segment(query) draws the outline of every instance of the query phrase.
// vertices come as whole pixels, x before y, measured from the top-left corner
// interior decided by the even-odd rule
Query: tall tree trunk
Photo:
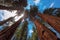
[[[32,19],[31,17],[32,21],[35,23],[38,33],[38,37],[39,35],[40,40],[57,40],[57,38],[52,32],[39,22],[40,21],[36,19],[32,17]],[[33,20],[35,19],[35,21]]]
[[[27,40],[27,34],[28,30],[27,27],[28,29],[27,23],[28,25],[27,21],[25,21],[22,28],[20,40]]]
[[[16,29],[19,25],[22,19],[23,18],[20,19],[11,26],[4,30],[0,32],[0,40],[10,40],[14,33]]]
[[[58,22],[59,21],[48,16],[42,14],[38,14],[38,16],[39,16],[45,21],[51,25],[52,27],[60,33],[60,23]]]

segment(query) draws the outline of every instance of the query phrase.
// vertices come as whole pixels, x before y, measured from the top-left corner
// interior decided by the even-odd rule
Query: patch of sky
[[[3,30],[3,26],[0,26],[0,31]]]
[[[33,29],[32,31],[33,26],[32,22],[28,24],[28,31],[29,29],[28,35],[31,36],[32,34]]]
[[[44,0],[41,0],[39,4],[38,3],[39,9],[42,13],[45,9],[46,9],[50,7],[50,6],[53,1],[54,0],[46,0],[48,1]]]
[[[34,5],[34,4],[33,0],[27,0],[27,7],[26,5],[25,9],[30,9],[30,6],[33,5]]]
[[[31,37],[33,32],[33,26],[34,26],[32,21],[29,20],[29,18],[27,18],[28,24],[28,37]]]
[[[36,6],[40,3],[41,0],[35,0],[33,1]]]
[[[26,9],[30,9],[30,5],[34,5],[38,6],[39,11],[43,12],[45,9],[50,8],[60,8],[60,4],[59,6],[60,2],[60,0],[26,0],[28,1],[28,5],[27,5]]]
[[[26,9],[30,9],[30,5],[34,5],[38,6],[38,10],[42,12],[46,9],[49,8],[60,8],[60,4],[59,6],[60,2],[59,0],[26,0],[28,1],[28,5],[27,5]]]
[[[29,4],[24,8],[26,9],[30,9],[30,4]]]
[[[7,28],[5,25],[5,27],[1,25],[0,27],[0,31],[5,30],[3,29]]]
[[[4,11],[0,10],[0,21],[4,20],[3,19],[4,13]]]
[[[33,0],[27,0],[28,2],[28,4],[33,5],[34,5],[34,4]]]
[[[0,15],[0,21],[2,21],[2,17]]]
[[[55,3],[54,8],[60,8],[60,0],[54,0]]]
[[[45,9],[50,8],[60,8],[60,4],[59,6],[60,2],[59,0],[41,0],[38,5],[39,6],[39,10],[43,12]]]
[[[16,15],[16,11],[12,11],[12,12],[5,10],[0,10],[0,16],[1,18],[0,19],[2,20],[9,19],[7,18],[12,17]]]

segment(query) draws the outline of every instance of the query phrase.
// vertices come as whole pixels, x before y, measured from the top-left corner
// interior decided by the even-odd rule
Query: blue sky
[[[30,18],[27,18],[28,24],[28,37],[31,36],[32,32],[33,34],[33,30],[32,30],[34,25],[32,21],[30,20],[28,19]]]
[[[30,9],[30,5],[34,5],[35,3],[36,7],[37,5],[40,12],[41,10],[41,12],[47,8],[52,8],[50,7],[56,8],[60,8],[60,0],[27,0],[28,2],[28,4],[26,8],[29,9]]]

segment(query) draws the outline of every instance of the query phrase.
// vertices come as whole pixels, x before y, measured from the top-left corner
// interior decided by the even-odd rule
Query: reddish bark
[[[57,40],[57,38],[52,32],[39,22],[39,20],[35,19],[35,22],[33,17],[32,20],[33,21],[34,21],[35,24],[38,32],[38,37],[39,35],[40,40]]]
[[[53,33],[40,23],[39,22],[37,19],[34,23],[36,24],[37,30],[40,37],[40,39],[47,40],[57,40],[57,38]]]
[[[60,21],[59,21],[55,19],[50,17],[43,14],[38,14],[38,16],[39,16],[45,21],[48,23],[56,30],[60,33],[60,22],[59,24]]]
[[[60,24],[60,18],[59,17],[51,16],[53,15],[42,14],[45,16],[53,19],[58,23]]]

